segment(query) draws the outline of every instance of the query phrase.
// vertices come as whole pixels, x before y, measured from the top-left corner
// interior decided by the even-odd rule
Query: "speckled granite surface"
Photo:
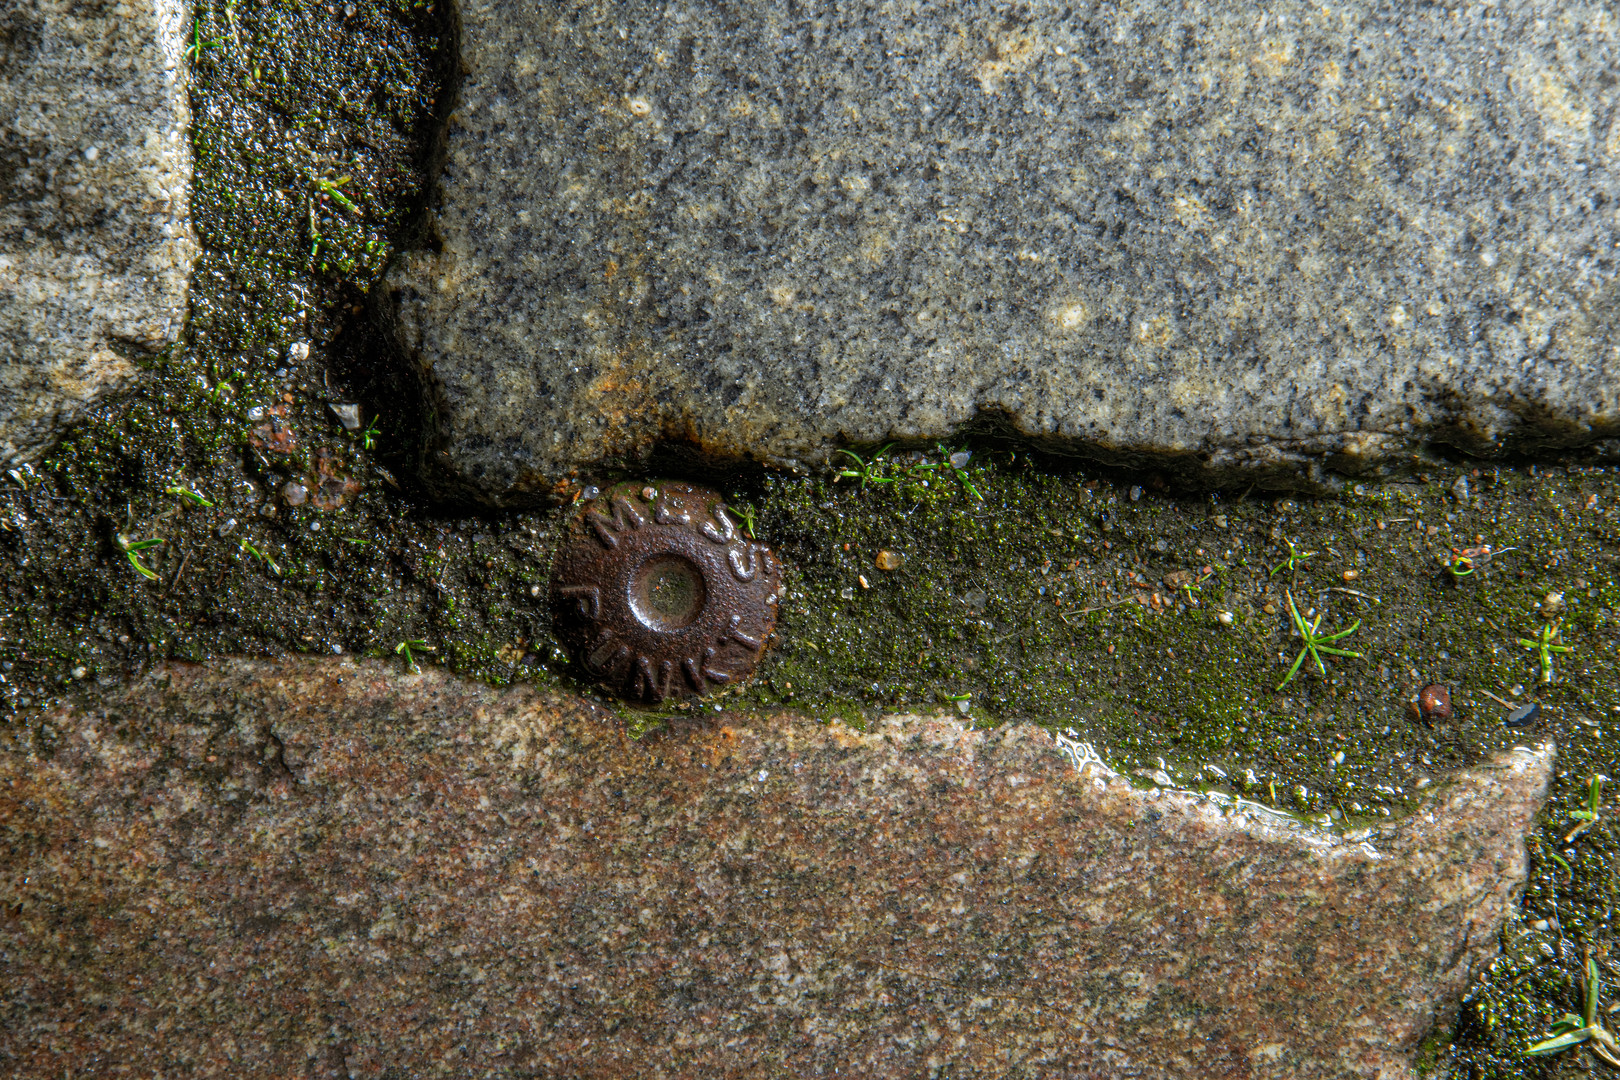
[[[1543,798],[1549,756],[1525,752],[1462,777],[1422,814],[1392,830],[1350,841],[1181,794],[1137,792],[1091,764],[1080,768],[1037,728],[971,733],[950,720],[893,720],[864,733],[795,719],[714,714],[633,743],[610,716],[583,700],[473,686],[443,677],[333,660],[170,668],[104,700],[54,712],[48,754],[0,753],[0,1070],[10,1075],[363,1076],[1402,1077],[1424,1031],[1450,1014],[1469,976],[1495,949],[1495,933],[1525,868],[1521,834]]]
[[[185,309],[188,277],[195,252],[187,211],[191,164],[182,48],[187,6],[175,0],[88,4],[66,0],[29,0],[0,10],[0,461],[31,457],[87,403],[135,377],[129,357],[164,347],[177,339]]]
[[[434,248],[401,260],[384,307],[405,350],[430,374],[448,467],[492,498],[516,498],[577,468],[666,438],[781,465],[822,460],[838,443],[945,437],[980,414],[996,414],[1030,435],[1105,452],[1152,451],[1213,468],[1359,466],[1436,435],[1488,453],[1513,432],[1575,442],[1620,425],[1620,23],[1612,4],[1515,0],[1482,6],[1150,1],[1131,5],[890,3],[531,3],[526,0],[462,0],[464,78],[450,128]]]

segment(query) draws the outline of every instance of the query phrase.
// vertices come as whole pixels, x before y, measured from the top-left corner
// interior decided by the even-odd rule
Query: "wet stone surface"
[[[179,334],[196,247],[187,214],[192,160],[185,130],[189,117],[182,53],[185,5],[169,0],[113,5],[37,0],[0,12],[0,462],[33,457],[94,399],[131,382],[137,370],[131,360],[174,343]]]
[[[1616,22],[1608,6],[1530,1],[1409,11],[1393,22],[1373,3],[1274,5],[1261,20],[1247,4],[1145,4],[1123,11],[1042,2],[1001,11],[909,4],[577,4],[564,9],[510,0],[462,3],[464,76],[451,121],[431,248],[398,261],[383,306],[404,351],[428,374],[447,468],[489,498],[522,499],[598,462],[668,439],[783,466],[823,460],[837,444],[945,437],[976,417],[998,416],[1025,434],[1102,452],[1147,450],[1217,470],[1357,468],[1434,437],[1490,453],[1515,437],[1577,443],[1620,422],[1620,296],[1614,252],[1620,229],[1620,96]]]
[[[432,672],[406,677],[372,663],[329,660],[167,667],[97,702],[54,709],[33,749],[0,752],[0,820],[7,823],[0,929],[0,1056],[20,1075],[55,1076],[94,1060],[189,1076],[463,1074],[474,1059],[485,1075],[650,1076],[1081,1076],[1404,1077],[1426,1031],[1448,1023],[1464,985],[1489,957],[1526,867],[1522,838],[1543,799],[1551,755],[1520,750],[1462,774],[1403,824],[1342,837],[1260,809],[1187,793],[1135,790],[1047,732],[1023,724],[979,733],[948,719],[885,718],[864,731],[786,716],[715,712],[636,742],[599,705],[537,690],[497,691]]]

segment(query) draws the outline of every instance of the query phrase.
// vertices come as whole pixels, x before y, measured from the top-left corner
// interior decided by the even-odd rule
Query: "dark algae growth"
[[[436,503],[417,484],[424,398],[383,349],[367,295],[428,196],[435,127],[449,106],[451,13],[423,2],[199,4],[192,41],[196,229],[202,245],[184,343],[146,363],[141,386],[102,407],[42,459],[0,478],[0,700],[8,742],[49,753],[55,734],[39,719],[45,702],[122,681],[159,658],[350,653],[441,665],[479,679],[585,686],[551,629],[552,550],[590,488],[663,476],[715,486],[730,507],[729,524],[774,551],[784,574],[775,632],[751,681],[720,691],[739,701],[864,723],[886,712],[947,712],[983,726],[1024,720],[1071,732],[1139,782],[1225,790],[1339,827],[1403,814],[1424,790],[1498,748],[1556,740],[1558,777],[1530,849],[1534,865],[1521,916],[1503,930],[1503,955],[1472,990],[1454,1032],[1438,1034],[1424,1057],[1429,1075],[1488,1078],[1575,1075],[1593,1060],[1584,1047],[1526,1057],[1564,1014],[1581,1012],[1587,957],[1602,974],[1607,1010],[1620,983],[1614,924],[1620,851],[1616,735],[1620,727],[1620,458],[1599,448],[1554,462],[1481,463],[1437,450],[1387,477],[1320,494],[1177,489],[1148,472],[1103,469],[986,435],[948,447],[854,447],[820,474],[714,473],[675,453],[568,480],[533,510],[497,511]],[[660,709],[623,711],[636,733],[703,705],[676,696]],[[1303,658],[1302,624],[1341,652]]]

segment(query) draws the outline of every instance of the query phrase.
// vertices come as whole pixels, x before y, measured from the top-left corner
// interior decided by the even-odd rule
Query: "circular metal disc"
[[[620,483],[585,504],[567,528],[552,568],[551,605],[555,630],[572,657],[590,677],[618,696],[655,703],[671,697],[699,695],[746,678],[758,662],[776,622],[782,568],[768,548],[744,535],[715,491],[677,482]]]

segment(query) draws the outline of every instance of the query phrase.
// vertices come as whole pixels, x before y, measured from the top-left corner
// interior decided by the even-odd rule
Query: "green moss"
[[[1620,473],[1590,462],[1543,469],[1415,461],[1416,480],[1358,485],[1331,499],[1163,490],[1146,474],[1105,473],[985,440],[959,476],[937,451],[890,453],[869,478],[713,475],[789,566],[776,643],[755,679],[732,699],[863,724],[885,711],[944,711],[986,726],[1022,720],[1074,731],[1125,770],[1223,790],[1341,823],[1404,813],[1424,782],[1515,742],[1556,738],[1562,756],[1521,917],[1504,932],[1504,954],[1466,1002],[1454,1034],[1424,1051],[1438,1074],[1507,1078],[1563,1068],[1577,1056],[1531,1063],[1520,1052],[1570,1005],[1582,949],[1609,958],[1620,860],[1612,816],[1565,844],[1592,772],[1617,777]],[[199,7],[207,48],[194,73],[195,216],[202,247],[185,342],[148,361],[144,385],[98,411],[33,470],[19,470],[0,493],[0,650],[10,734],[52,744],[38,707],[76,684],[113,683],[159,658],[347,652],[404,663],[400,642],[424,641],[418,657],[485,680],[573,685],[543,608],[550,542],[566,510],[476,514],[427,502],[412,485],[417,417],[365,311],[365,297],[393,248],[408,240],[444,91],[443,14],[423,2],[357,2],[354,7],[245,1]],[[1337,628],[1362,619],[1353,644],[1366,658],[1338,659],[1275,690],[1299,646],[1286,621],[1286,591]],[[1534,657],[1516,644],[1554,616],[1573,652],[1557,658],[1557,680],[1541,686]],[[1417,688],[1433,679],[1452,687],[1456,717],[1427,724],[1408,709]],[[1514,548],[1459,581],[1442,569],[1452,547]],[[1543,702],[1535,728],[1505,729],[1498,700]],[[317,492],[323,479],[342,507],[290,506],[281,493],[290,482]],[[343,429],[328,405],[356,401],[377,435]],[[119,538],[164,540],[140,553],[157,580],[136,573]],[[618,706],[635,735],[688,704],[655,713]],[[1290,540],[1314,558],[1273,576]],[[207,497],[208,507],[167,491],[179,485]],[[899,570],[877,568],[883,550],[902,556]],[[1562,591],[1564,611],[1536,607]]]

